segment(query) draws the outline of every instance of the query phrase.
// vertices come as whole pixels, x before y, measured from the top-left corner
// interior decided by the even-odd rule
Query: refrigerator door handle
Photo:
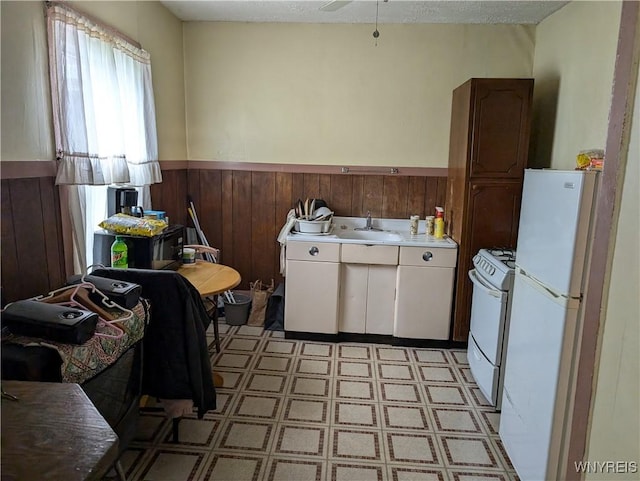
[[[468,272],[468,275],[473,284],[481,289],[488,294],[496,298],[501,299],[503,296],[503,292],[494,288],[482,280],[481,276],[478,275],[476,269],[473,269]]]
[[[538,279],[523,269],[519,266],[517,266],[520,273],[527,279],[533,282],[538,288],[542,289],[548,293],[552,298],[559,299],[563,299],[567,297],[558,293],[551,289]]]
[[[539,280],[532,276],[522,269],[520,267],[516,274],[522,277],[520,278],[532,287],[545,295],[558,304],[566,308],[576,308],[580,302],[580,298],[572,298],[564,295],[553,290],[539,281]]]

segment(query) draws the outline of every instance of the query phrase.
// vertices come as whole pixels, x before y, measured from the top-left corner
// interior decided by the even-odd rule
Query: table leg
[[[220,353],[221,350],[220,345],[220,341],[218,319],[218,310],[217,306],[218,302],[218,296],[214,295],[212,301],[213,299],[214,307],[211,316],[211,320],[213,324],[214,332],[214,336],[216,348],[216,352]],[[213,374],[214,386],[217,387],[223,387],[224,383],[224,379],[218,374],[214,372]]]
[[[120,460],[119,460],[114,464],[114,468],[120,480],[121,481],[127,481],[126,475]]]
[[[219,328],[218,324],[217,301],[217,296],[214,297],[214,298],[216,305],[214,309],[214,314],[212,318],[213,325],[214,329],[214,336],[216,348],[216,352],[219,353],[221,349],[220,350],[220,345]]]

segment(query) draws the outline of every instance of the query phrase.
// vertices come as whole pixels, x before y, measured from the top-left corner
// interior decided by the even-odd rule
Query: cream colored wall
[[[160,160],[187,160],[185,101],[184,60],[182,23],[170,12],[163,6],[155,2],[145,1],[137,1],[140,35],[138,39],[146,50],[151,54],[153,82],[154,87],[159,155]]]
[[[536,82],[534,94],[534,120],[532,146],[534,166],[570,169],[575,168],[575,156],[580,149],[605,147],[621,9],[620,2],[572,2],[537,26],[533,72]],[[600,356],[596,366],[597,381],[585,461],[634,461],[640,463],[639,420],[640,340],[638,326],[640,281],[638,248],[640,208],[640,188],[638,124],[640,120],[638,110],[639,92],[636,96],[632,144],[629,152],[619,213],[618,229],[614,245],[613,263],[609,285],[605,289],[609,296],[604,311]],[[599,473],[588,474],[585,479],[638,479],[638,473]]]
[[[602,333],[602,340],[591,428],[586,459],[593,461],[636,461],[636,472],[623,473],[592,474],[586,477],[595,481],[612,480],[638,480],[640,475],[640,435],[638,429],[640,424],[640,332],[638,319],[640,319],[640,302],[637,297],[640,290],[640,258],[639,254],[640,220],[640,82],[636,85],[635,105],[631,126],[631,138],[621,200],[609,290]]]
[[[381,25],[377,48],[370,25],[265,24],[190,22],[185,25],[185,74],[187,89],[187,139],[189,160],[204,160],[349,165],[381,165],[427,167],[447,167],[451,95],[454,88],[471,77],[531,77],[533,55],[533,28],[520,26],[462,25]]]
[[[534,115],[530,162],[531,167],[552,167],[558,169],[574,169],[577,152],[593,148],[605,148],[615,56],[621,7],[621,2],[592,2],[574,1],[540,23],[536,29],[533,74],[535,79],[534,96]]]
[[[26,161],[33,160],[53,160],[55,155],[51,114],[51,104],[49,87],[46,30],[43,2],[24,2],[0,1],[2,24],[2,135],[1,159]],[[105,2],[81,1],[71,3],[79,9],[116,28],[140,43],[151,54],[154,91],[155,95],[159,158],[163,160],[186,160],[186,142],[182,37],[182,23],[158,2]]]

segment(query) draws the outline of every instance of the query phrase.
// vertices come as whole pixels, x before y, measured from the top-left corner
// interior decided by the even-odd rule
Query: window
[[[108,185],[134,186],[138,189],[142,206],[150,209],[149,184],[162,181],[157,155],[157,140],[150,58],[148,53],[118,33],[63,4],[51,3],[47,9],[47,20],[54,129],[58,164],[56,183],[66,190],[73,231],[74,270],[81,273],[92,262],[93,233],[107,214],[106,190]]]

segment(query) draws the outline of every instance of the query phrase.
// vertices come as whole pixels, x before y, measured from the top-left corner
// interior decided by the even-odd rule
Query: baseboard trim
[[[338,343],[343,342],[385,344],[389,345],[407,347],[447,349],[467,349],[467,343],[458,341],[425,339],[402,338],[389,335],[350,333],[343,332],[334,334],[322,333],[316,333],[293,331],[285,331],[285,339],[305,340],[317,342],[325,342]]]

